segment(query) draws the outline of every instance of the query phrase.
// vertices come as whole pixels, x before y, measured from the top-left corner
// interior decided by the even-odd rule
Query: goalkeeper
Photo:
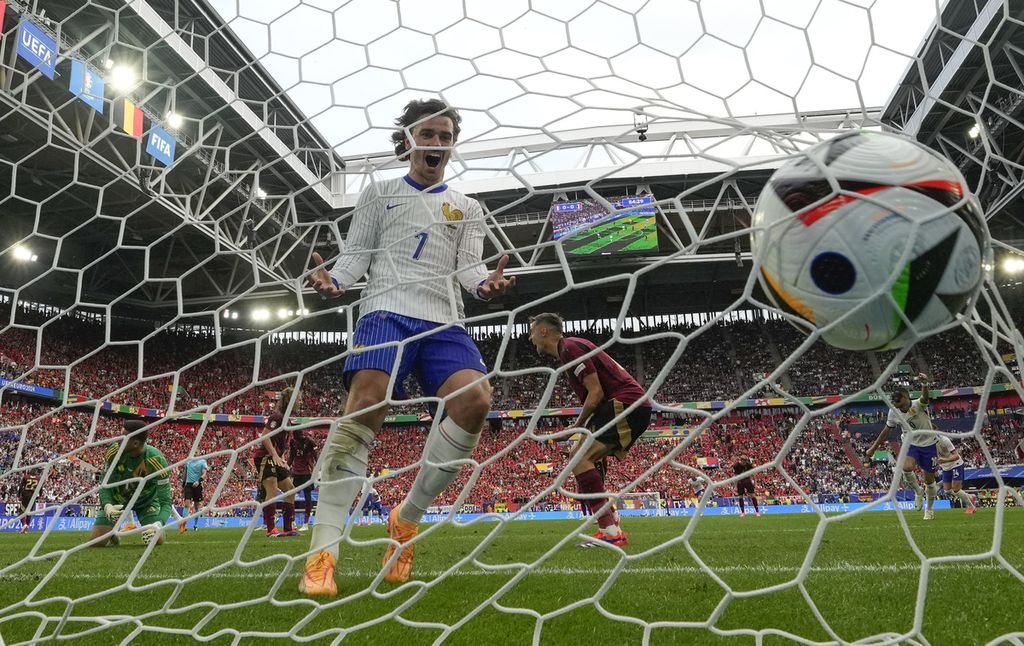
[[[117,545],[120,541],[115,533],[111,533],[122,516],[127,513],[135,512],[143,529],[142,538],[145,543],[155,540],[158,545],[164,542],[162,529],[172,511],[172,502],[168,463],[160,451],[147,443],[147,433],[144,421],[130,420],[124,424],[126,439],[122,446],[114,443],[107,449],[104,472],[105,483],[100,490],[100,509],[90,536],[90,542],[109,534],[108,539],[95,542],[93,546]],[[125,508],[141,486],[130,510]]]

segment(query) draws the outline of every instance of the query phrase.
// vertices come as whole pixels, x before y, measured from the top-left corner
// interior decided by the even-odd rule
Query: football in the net
[[[795,318],[794,325],[807,334],[819,328],[825,341],[837,347],[852,350],[890,349],[939,329],[972,308],[983,280],[983,263],[989,256],[989,238],[981,211],[956,167],[944,157],[904,137],[874,132],[852,132],[808,148],[779,168],[764,187],[754,212],[751,240],[759,281],[774,306]]]

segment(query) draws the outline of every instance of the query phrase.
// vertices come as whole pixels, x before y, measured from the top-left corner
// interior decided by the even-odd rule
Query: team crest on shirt
[[[464,219],[464,214],[462,210],[456,209],[452,209],[450,204],[447,202],[442,203],[442,212],[448,221],[460,221]]]

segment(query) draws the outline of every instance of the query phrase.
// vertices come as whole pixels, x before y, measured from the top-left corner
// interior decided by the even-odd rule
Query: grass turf
[[[81,632],[74,644],[183,643],[191,633],[212,644],[268,644],[290,633],[309,643],[332,644],[346,628],[345,644],[428,644],[442,635],[446,625],[454,627],[445,644],[529,644],[536,634],[541,644],[640,643],[646,634],[652,644],[755,644],[753,631],[763,631],[761,644],[793,643],[778,630],[816,641],[861,639],[878,633],[912,633],[919,585],[928,589],[919,633],[932,644],[981,644],[1023,627],[1018,603],[1024,584],[994,559],[935,563],[923,582],[919,561],[895,513],[878,511],[827,524],[802,586],[828,625],[818,620],[796,581],[818,525],[816,516],[711,517],[698,520],[690,541],[694,553],[717,574],[708,575],[680,539],[692,519],[624,519],[631,541],[623,553],[602,547],[578,550],[575,538],[552,550],[580,525],[573,521],[526,521],[509,523],[494,537],[494,522],[431,528],[417,549],[413,582],[401,587],[376,580],[386,530],[380,525],[354,528],[353,537],[360,545],[344,545],[337,578],[343,597],[323,602],[301,598],[296,589],[302,561],[289,559],[309,548],[308,534],[292,539],[267,539],[257,532],[243,542],[243,530],[209,529],[180,536],[175,531],[139,565],[145,549],[137,535],[125,538],[120,547],[62,552],[83,542],[85,533],[65,533],[0,536],[0,633],[5,643],[38,643],[58,630],[63,638]],[[996,513],[989,508],[968,519],[959,510],[941,511],[927,524],[917,512],[906,516],[911,536],[925,557],[977,554],[992,548]],[[1005,514],[1000,554],[1018,571],[1024,570],[1024,513],[1009,508]],[[493,540],[471,561],[444,575],[491,536]],[[541,564],[513,581],[523,566],[552,552]],[[679,626],[671,622],[709,623],[715,627]],[[747,593],[772,586],[772,591],[752,596]],[[20,563],[33,550],[34,562]]]

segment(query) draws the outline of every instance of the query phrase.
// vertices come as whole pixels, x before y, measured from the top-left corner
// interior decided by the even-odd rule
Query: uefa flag
[[[143,114],[141,109],[136,106],[133,102],[127,99],[120,101],[116,101],[113,106],[113,119],[116,125],[125,132],[136,137],[141,137],[143,132]]]
[[[104,106],[103,100],[104,88],[104,80],[100,75],[89,68],[84,62],[73,59],[69,84],[69,91],[102,115]]]
[[[50,79],[54,80],[57,54],[57,42],[27,18],[23,16],[19,24],[17,50],[17,55]]]

